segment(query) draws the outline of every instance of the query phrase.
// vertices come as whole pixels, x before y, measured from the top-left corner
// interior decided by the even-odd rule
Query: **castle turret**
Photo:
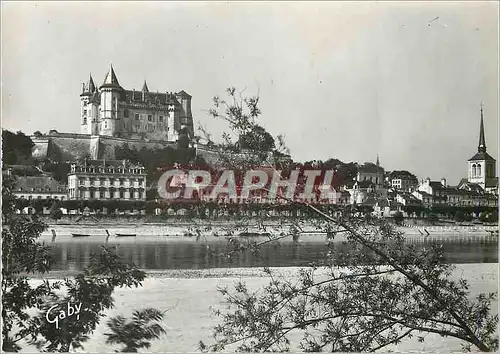
[[[179,121],[176,125],[175,129],[178,131],[183,128],[187,128],[191,135],[194,135],[193,126],[192,116],[191,109],[191,96],[183,90],[175,94],[176,99],[180,104],[180,108]]]
[[[113,68],[111,65],[102,85],[99,88],[101,92],[100,115],[101,121],[99,130],[101,135],[114,136],[121,131],[121,128],[118,105],[121,93],[123,90],[118,81]]]
[[[81,98],[81,133],[86,134],[98,134],[98,116],[99,110],[98,92],[91,74],[90,74],[88,82],[83,84]]]
[[[145,101],[146,101],[147,94],[149,91],[146,81],[145,79],[142,90],[142,100]]]

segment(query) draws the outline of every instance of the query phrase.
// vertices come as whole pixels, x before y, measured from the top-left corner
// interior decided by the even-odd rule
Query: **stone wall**
[[[161,149],[168,146],[176,148],[177,144],[172,142],[153,140],[155,141],[129,139],[103,136],[94,136],[83,134],[61,133],[46,135],[40,137],[30,136],[35,145],[33,149],[33,156],[38,159],[50,158],[57,161],[74,161],[87,156],[93,159],[115,159],[115,148],[124,144],[128,144],[130,148],[135,148],[139,150],[144,147],[148,149]]]

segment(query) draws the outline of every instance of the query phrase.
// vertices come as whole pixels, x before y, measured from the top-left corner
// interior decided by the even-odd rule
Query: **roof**
[[[66,185],[62,184],[57,181],[52,177],[48,176],[26,176],[24,177],[19,177],[16,181],[16,185],[13,191],[16,192],[26,191],[27,192],[31,192],[34,188],[36,192],[66,192]]]
[[[374,206],[377,202],[374,197],[368,197],[366,200],[359,204],[363,205],[367,205]]]
[[[4,171],[10,170],[10,171],[13,175],[22,176],[35,176],[43,174],[43,173],[38,167],[30,165],[4,165],[3,168]]]
[[[87,167],[122,167],[124,166],[128,168],[144,168],[143,166],[137,163],[134,163],[128,160],[94,160],[88,159],[83,162],[80,163],[76,162],[72,163],[75,164],[79,166],[84,166],[85,162]]]
[[[488,154],[488,153],[484,151],[485,152],[480,152],[476,153],[473,157],[468,160],[469,161],[487,160],[488,161],[497,161],[492,157]]]
[[[179,91],[176,95],[186,97],[193,97],[191,96],[186,92],[183,90]]]
[[[109,87],[120,88],[121,90],[121,87],[118,81],[113,68],[112,65],[111,65],[109,70],[107,74],[101,87]]]
[[[445,189],[445,188],[441,182],[434,181],[430,181],[429,185],[434,189],[440,190]]]
[[[164,105],[171,104],[179,104],[174,94],[168,93],[158,93],[142,91],[129,90],[125,90],[122,94],[121,101],[125,101],[131,103],[135,102],[139,103],[160,104]],[[143,98],[143,93],[144,95],[144,101]]]
[[[358,167],[358,172],[365,173],[383,173],[384,171],[384,169],[383,168],[372,163],[366,163],[363,165]]]
[[[363,180],[365,181],[360,181],[356,182],[359,188],[364,188],[374,187],[376,185],[373,182],[368,180]]]
[[[498,177],[493,177],[495,178],[488,179],[486,180],[485,187],[489,188],[494,187],[498,187]]]
[[[145,79],[142,90],[144,92],[149,92],[149,89],[147,85],[147,84]]]
[[[432,195],[428,193],[423,191],[417,191],[419,190],[415,191],[423,196],[430,197],[432,197]]]

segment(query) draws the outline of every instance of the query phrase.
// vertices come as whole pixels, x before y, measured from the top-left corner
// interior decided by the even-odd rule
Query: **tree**
[[[270,280],[269,285],[254,292],[250,291],[244,282],[237,283],[233,289],[225,288],[220,289],[227,305],[227,311],[216,310],[222,321],[214,330],[215,343],[208,346],[200,341],[200,349],[205,351],[231,349],[246,351],[284,351],[290,348],[289,335],[294,332],[302,333],[301,349],[308,351],[359,351],[378,350],[417,334],[419,341],[425,341],[424,332],[459,338],[467,349],[474,346],[483,351],[493,351],[498,348],[498,339],[495,332],[499,316],[490,314],[491,302],[497,294],[479,294],[474,300],[470,298],[466,279],[456,281],[449,279],[454,265],[444,263],[443,249],[438,246],[421,248],[406,242],[404,234],[382,219],[370,218],[352,208],[341,210],[332,206],[319,206],[287,200],[291,204],[301,210],[282,227],[282,231],[261,242],[245,242],[233,235],[256,221],[251,218],[243,218],[229,232],[229,243],[224,255],[229,258],[242,251],[258,254],[260,245],[289,237],[295,240],[301,233],[303,224],[313,225],[316,232],[324,232],[328,237],[324,260],[300,271],[298,282],[265,268]],[[243,98],[237,99],[235,88],[229,88],[229,101],[214,98],[215,107],[210,112],[212,116],[224,119],[237,136],[254,124],[260,114],[256,104],[258,99],[254,98],[250,107],[251,114],[243,113]],[[229,168],[234,167],[234,152],[229,134],[225,134],[225,143],[218,145],[226,155],[219,160]],[[349,250],[349,254],[341,253],[333,244],[339,233],[345,238],[341,243]],[[252,156],[252,164],[260,166],[269,159],[255,160],[265,155],[257,153]],[[222,115],[218,110],[219,106],[225,108]]]
[[[399,211],[395,213],[393,217],[394,221],[396,224],[397,225],[401,225],[403,223],[404,219],[404,218],[403,214]]]
[[[68,278],[61,281],[45,281],[40,285],[33,285],[28,278],[28,274],[49,272],[51,264],[50,248],[38,242],[38,238],[47,226],[35,216],[20,215],[15,213],[16,197],[11,193],[15,182],[13,178],[7,177],[2,180],[2,334],[2,351],[19,351],[24,340],[36,345],[39,350],[68,352],[71,348],[82,348],[82,343],[86,341],[104,315],[104,311],[113,307],[114,303],[112,295],[115,288],[125,286],[140,286],[146,274],[135,266],[123,263],[113,248],[102,247],[101,253],[92,255],[90,263],[84,271],[72,278]],[[79,304],[84,310],[77,316],[68,317],[58,323],[58,327],[46,319],[47,311],[64,308],[68,304]],[[153,339],[150,335],[146,335],[145,340]]]
[[[22,164],[32,164],[32,149],[34,146],[34,144],[30,137],[19,131],[15,134],[7,130],[2,129],[2,155],[3,163],[7,165]]]
[[[131,321],[127,321],[123,316],[118,316],[111,319],[106,323],[112,332],[113,333],[106,333],[107,338],[106,341],[107,344],[122,344],[125,346],[120,352],[136,352],[141,348],[150,348],[150,340],[159,338],[162,334],[166,333],[165,329],[158,322],[162,321],[164,313],[152,308],[139,311],[134,311],[133,316]]]
[[[54,202],[51,207],[50,210],[50,218],[54,220],[58,220],[62,218],[63,214],[63,213],[57,202]]]

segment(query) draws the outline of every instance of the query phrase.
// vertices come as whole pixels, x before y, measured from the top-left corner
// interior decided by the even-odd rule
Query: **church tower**
[[[495,178],[496,170],[496,160],[487,153],[485,140],[483,116],[483,107],[481,103],[480,118],[480,128],[479,137],[478,152],[473,157],[468,160],[468,182],[480,185],[483,189],[488,190],[494,184],[496,184]]]
[[[98,134],[99,103],[99,96],[98,91],[95,85],[91,73],[87,84],[83,83],[82,92],[80,96],[81,104],[81,133],[94,135]]]
[[[114,71],[112,65],[111,65],[102,85],[99,89],[101,93],[100,110],[100,121],[99,134],[101,135],[114,136],[121,131],[121,128],[119,116],[118,102],[119,102],[121,93],[123,89],[120,85],[117,79]]]

